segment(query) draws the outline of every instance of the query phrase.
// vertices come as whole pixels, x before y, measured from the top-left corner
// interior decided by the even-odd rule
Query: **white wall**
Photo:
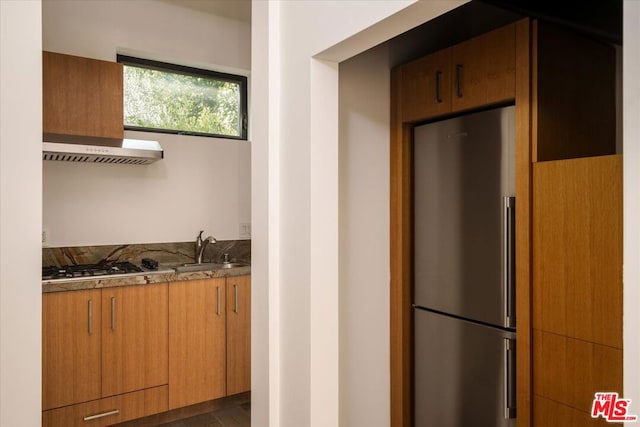
[[[220,239],[240,239],[239,222],[250,222],[250,143],[232,140],[135,132],[125,132],[131,138],[159,140],[165,151],[165,160],[147,166],[79,164],[62,162],[44,162],[44,201],[43,224],[49,238],[47,246],[63,246],[180,241],[191,241],[200,228]],[[250,67],[250,24],[162,2],[141,0],[127,2],[99,0],[90,1],[46,0],[43,4],[43,49],[99,59],[114,61],[117,53],[138,54],[148,58],[207,68],[248,74]]]
[[[272,116],[276,119],[254,127],[252,175],[263,177],[263,187],[253,188],[252,205],[254,210],[277,216],[254,226],[254,244],[269,247],[268,269],[253,272],[254,286],[269,289],[269,295],[278,299],[269,303],[269,310],[279,310],[257,320],[269,322],[269,330],[279,333],[277,344],[271,336],[269,347],[252,348],[259,354],[279,357],[278,362],[269,367],[270,390],[268,407],[270,420],[279,420],[278,426],[334,426],[339,424],[339,406],[350,404],[340,396],[339,377],[339,338],[342,325],[339,316],[339,262],[349,262],[339,258],[338,232],[338,68],[330,63],[348,58],[455,7],[465,1],[310,1],[280,2],[272,8],[253,6],[252,27],[270,38],[262,44],[264,53],[254,53],[252,62],[254,115]],[[388,389],[362,389],[361,402],[379,401],[389,403]],[[361,324],[350,329],[367,338],[380,332]],[[375,239],[381,251],[388,251],[388,234]],[[376,363],[369,372],[378,369],[388,372],[389,366]],[[360,243],[360,250],[372,244],[369,239]],[[388,305],[379,315],[388,319]],[[258,83],[258,73],[270,73]],[[261,86],[279,82],[277,88]],[[261,424],[265,421],[254,418],[252,422]],[[268,146],[268,157],[264,155],[264,145]],[[259,241],[257,233],[269,242]],[[379,419],[375,426],[385,424]]]
[[[41,132],[41,17],[40,0],[24,2],[12,1],[0,1],[0,297],[0,426],[29,427],[40,425],[41,413],[41,298],[40,276],[41,252],[40,248],[41,212]]]
[[[389,426],[390,412],[389,295],[390,269],[389,264],[389,214],[390,210],[389,155],[390,80],[388,50],[387,46],[381,46],[340,64],[340,117],[340,291],[340,426]]]
[[[640,312],[637,305],[640,300],[640,263],[638,259],[640,251],[640,123],[637,119],[640,115],[640,29],[637,24],[640,20],[640,3],[635,0],[624,0],[623,7],[623,127],[624,151],[623,167],[624,239],[624,268],[623,272],[624,292],[623,318],[624,340],[624,396],[634,400],[631,407],[631,413],[640,415],[640,351],[640,340],[638,340],[638,331],[640,327]]]

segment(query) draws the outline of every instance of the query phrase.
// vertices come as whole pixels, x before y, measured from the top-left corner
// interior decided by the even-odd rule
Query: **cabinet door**
[[[247,276],[231,277],[227,279],[227,396],[251,390],[251,277]]]
[[[401,85],[400,92],[402,108],[402,120],[408,122],[421,120],[448,113],[451,109],[451,92],[450,49],[446,49],[401,66]]]
[[[169,410],[225,396],[226,373],[225,368],[225,278],[216,278],[172,283],[169,289]]]
[[[102,293],[102,397],[105,397],[166,384],[168,383],[168,284],[143,285],[112,288],[103,288]]]
[[[515,23],[495,30],[452,47],[453,96],[452,101],[452,111],[457,111],[509,101],[515,99]]]
[[[123,138],[124,133],[123,118],[123,69],[122,64],[43,51],[43,133],[115,138]]]
[[[43,327],[42,335],[43,339],[42,379],[43,385],[43,409],[49,409],[100,398],[100,317],[101,307],[100,290],[86,290],[84,291],[58,292],[44,294],[42,303]]]
[[[81,427],[85,426],[102,427],[167,411],[167,386],[163,386],[111,397],[43,412],[42,421],[42,427]]]

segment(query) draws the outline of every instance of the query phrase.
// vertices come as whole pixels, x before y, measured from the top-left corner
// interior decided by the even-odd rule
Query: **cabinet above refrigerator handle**
[[[441,80],[442,72],[438,70],[435,75],[435,99],[436,103],[442,103],[441,92]]]
[[[462,79],[462,71],[463,67],[461,64],[457,64],[456,67],[456,94],[458,98],[462,98],[463,97],[462,86],[461,77]]]
[[[503,271],[502,275],[503,279],[504,321],[506,327],[515,327],[514,293],[515,285],[514,275],[515,253],[515,234],[514,230],[515,224],[515,197],[503,197],[503,259],[502,263]]]

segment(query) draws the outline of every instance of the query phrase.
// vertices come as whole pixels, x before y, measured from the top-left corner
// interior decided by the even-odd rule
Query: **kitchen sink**
[[[219,264],[220,268],[232,268],[248,266],[248,264],[239,262],[227,262]]]
[[[183,272],[192,272],[208,270],[214,270],[232,268],[248,266],[248,264],[236,262],[230,262],[228,263],[193,263],[183,264],[178,266],[174,268],[176,272],[180,273]]]

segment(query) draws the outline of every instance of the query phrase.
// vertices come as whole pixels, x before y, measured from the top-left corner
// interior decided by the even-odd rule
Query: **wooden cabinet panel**
[[[123,116],[123,69],[122,64],[50,52],[43,52],[43,133],[48,134],[75,135],[96,137],[123,138],[124,133]]]
[[[49,409],[100,398],[100,319],[101,305],[100,290],[51,293],[44,294],[42,303],[43,325],[42,335],[43,339],[42,379],[43,383],[43,409]]]
[[[405,121],[417,121],[451,112],[451,78],[450,57],[451,53],[450,49],[445,49],[399,67],[401,75],[400,95],[402,112],[402,116]]]
[[[516,37],[516,24],[511,24],[446,49],[441,50],[419,59],[397,67],[393,72],[399,75],[399,95],[396,101],[401,110],[401,116],[404,123],[416,122],[456,112],[513,101],[515,97]]]
[[[251,390],[251,276],[246,276],[227,278],[227,396]]]
[[[168,410],[168,386],[163,386],[145,390],[102,399],[43,412],[42,427],[81,427],[85,426],[102,427],[163,412]],[[104,414],[105,416],[85,421],[85,418]]]
[[[453,83],[452,110],[458,111],[509,101],[515,99],[515,23],[498,29],[451,47]]]
[[[570,338],[533,329],[533,358],[534,388],[533,392],[537,395],[559,402],[586,412],[590,412],[595,393],[603,391],[617,391],[622,397],[622,350]]]
[[[538,163],[534,163],[533,232],[533,328],[622,349],[622,156],[598,157]]]
[[[618,423],[609,423],[601,418],[595,419],[591,417],[589,412],[584,412],[539,396],[534,396],[533,403],[533,417],[536,425],[547,427],[551,426],[574,427],[602,427],[616,425],[622,425]]]
[[[102,397],[168,384],[168,284],[159,284],[108,288],[102,289],[102,323],[103,327],[102,344]]]
[[[533,118],[536,124],[533,145],[534,160],[543,161],[615,154],[616,150],[616,56],[614,47],[546,22],[536,22],[534,27],[536,32],[535,63],[533,70],[536,88],[533,99]]]
[[[169,408],[173,409],[225,396],[226,371],[225,330],[225,278],[173,282],[169,288],[169,351],[170,355],[169,366]]]

